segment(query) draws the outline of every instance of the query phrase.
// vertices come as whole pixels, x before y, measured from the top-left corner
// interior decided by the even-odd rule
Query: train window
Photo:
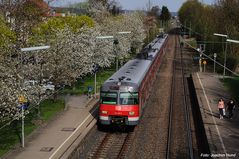
[[[117,93],[107,92],[101,92],[100,97],[100,103],[103,104],[117,104]]]
[[[138,95],[138,93],[132,93],[126,92],[124,93],[120,93],[120,104],[125,105],[132,105],[139,104]]]

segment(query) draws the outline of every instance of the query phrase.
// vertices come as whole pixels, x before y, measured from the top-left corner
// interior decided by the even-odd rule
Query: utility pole
[[[118,71],[119,58],[118,55],[118,46],[119,42],[117,38],[116,39],[115,38],[113,43],[114,45],[114,49],[116,57],[116,71]]]
[[[186,32],[187,26],[186,26],[187,24],[185,19],[185,22],[184,22],[185,24],[184,24],[184,27],[185,29],[184,29],[184,36]],[[185,36],[184,37],[185,37]]]
[[[223,75],[223,79],[224,79],[226,68],[226,55],[227,45],[227,41],[228,35],[215,33],[212,35],[218,36],[222,38],[222,49],[224,53],[224,64]],[[224,49],[223,39],[224,40],[223,38],[227,39],[226,40],[226,48]]]
[[[218,54],[214,53],[214,74],[215,72],[216,60],[217,55]]]
[[[25,119],[24,112],[24,107],[22,104],[21,108],[22,116],[22,147],[24,148],[25,147],[24,138],[25,134],[24,136],[24,117]]]
[[[202,72],[202,53],[199,47],[197,50],[200,54],[199,63],[199,71]]]
[[[149,0],[148,3],[148,11],[150,11],[151,7],[151,0]]]
[[[199,69],[201,73],[202,71],[202,59],[200,57],[199,62]],[[200,55],[201,57],[201,54]]]

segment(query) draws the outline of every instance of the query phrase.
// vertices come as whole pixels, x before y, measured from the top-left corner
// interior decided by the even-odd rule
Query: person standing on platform
[[[227,104],[228,116],[229,119],[232,119],[233,114],[233,110],[235,107],[235,103],[233,99],[230,99]]]
[[[221,97],[218,102],[218,110],[219,108],[220,119],[223,119],[224,114],[223,113],[223,109],[225,109],[225,104],[223,99]]]

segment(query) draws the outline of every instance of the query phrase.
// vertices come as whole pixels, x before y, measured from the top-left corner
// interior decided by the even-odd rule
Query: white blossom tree
[[[119,40],[117,53],[120,58],[128,57],[129,50],[131,46],[139,48],[143,45],[143,40],[145,36],[143,27],[142,16],[137,13],[127,15],[123,15],[111,17],[107,15],[106,19],[97,24],[97,22],[94,27],[84,26],[76,32],[74,32],[66,26],[65,29],[58,30],[55,38],[51,45],[50,49],[29,53],[23,53],[21,54],[23,58],[6,61],[6,57],[0,57],[1,62],[0,67],[1,74],[0,75],[0,85],[2,89],[0,91],[0,121],[7,121],[7,120],[20,117],[18,99],[20,95],[24,95],[30,102],[39,104],[43,97],[41,94],[41,83],[44,77],[50,79],[55,85],[68,84],[74,83],[77,77],[81,77],[93,71],[93,66],[98,65],[102,68],[111,66],[116,56],[113,45],[114,39],[97,39],[98,36],[112,35]],[[34,80],[38,81],[38,84],[34,86],[26,88],[23,83],[27,80]],[[123,31],[131,31],[131,33],[123,35],[117,33]],[[29,61],[33,57],[33,62]]]
[[[80,43],[83,40],[79,40],[82,38],[90,43],[87,44],[91,46],[89,50],[87,50],[91,52],[91,66],[94,65],[98,65],[101,67],[109,67],[114,59],[115,55],[113,53],[113,40],[111,39],[99,39],[98,37],[102,36],[102,34],[101,29],[99,25],[97,25],[93,28],[83,29],[79,37],[78,38]],[[91,68],[93,68],[92,66]],[[85,36],[82,36],[83,35]]]
[[[0,121],[2,122],[17,119],[22,116],[21,115],[20,110],[20,105],[24,103],[19,103],[19,98],[20,96],[24,96],[26,100],[27,101],[32,103],[32,105],[39,103],[41,99],[39,97],[40,89],[39,85],[35,85],[28,88],[24,86],[24,82],[25,78],[24,75],[24,71],[19,66],[19,62],[13,61],[7,61],[7,63],[2,62],[0,66],[0,73],[1,71],[0,78],[0,88],[1,86],[0,93]]]
[[[128,14],[117,16],[109,17],[105,19],[102,23],[102,28],[101,32],[105,34],[106,35],[113,35],[118,41],[118,50],[116,50],[119,57],[120,58],[128,57],[129,55],[129,50],[131,46],[135,47],[140,49],[143,44],[143,41],[145,37],[145,33],[143,27],[143,20],[142,16],[138,13],[134,13],[132,14]],[[123,32],[125,31],[129,31],[132,33],[128,34],[119,34],[119,32]]]
[[[131,39],[131,46],[135,48],[137,53],[140,50],[143,45],[143,40],[144,40],[146,36],[145,31],[143,25],[143,18],[144,18],[142,14],[143,13],[137,12],[135,12],[135,13],[127,15],[125,17],[126,20],[125,20],[128,25],[128,26],[131,30],[132,34]]]
[[[93,28],[82,27],[78,33],[73,33],[68,29],[60,30],[57,35],[56,39],[56,43],[52,45],[50,50],[46,51],[42,58],[44,58],[46,62],[44,65],[43,71],[45,75],[50,75],[52,80],[56,84],[61,84],[67,82],[70,84],[75,81],[77,77],[81,77],[86,74],[91,72],[94,64],[98,64],[101,68],[102,67],[110,66],[112,60],[114,56],[112,54],[112,44],[107,45],[107,41],[98,40],[96,37],[100,35],[100,33],[97,26]]]

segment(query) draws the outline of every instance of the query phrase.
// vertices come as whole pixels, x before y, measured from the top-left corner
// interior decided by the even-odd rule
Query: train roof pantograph
[[[163,37],[164,38],[159,37],[155,39],[149,44],[145,47],[144,51],[148,52],[147,53],[147,57],[145,58],[137,58],[129,61],[116,72],[107,80],[105,81],[104,85],[107,84],[112,83],[112,85],[116,85],[120,80],[121,82],[135,84],[139,86],[144,78],[154,60],[156,56],[159,52],[167,37],[167,35]]]

